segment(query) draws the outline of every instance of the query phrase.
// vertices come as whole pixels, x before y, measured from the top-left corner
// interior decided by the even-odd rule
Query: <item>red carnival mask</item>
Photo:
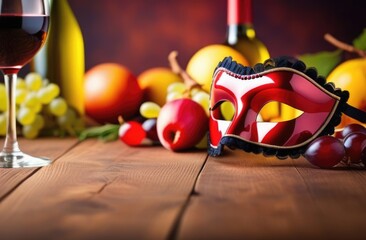
[[[253,68],[243,66],[235,62],[230,58],[225,58],[217,67],[214,73],[212,82],[210,100],[209,153],[213,156],[220,155],[224,144],[232,148],[240,148],[249,152],[262,152],[266,155],[275,155],[280,158],[290,156],[294,158],[298,157],[304,152],[307,145],[318,136],[332,134],[334,133],[334,127],[340,123],[341,114],[344,113],[365,123],[365,113],[347,104],[349,93],[336,88],[330,83],[326,83],[324,78],[319,76],[314,68],[306,69],[304,62],[285,58],[267,60],[264,64],[258,64]],[[276,102],[290,106],[301,111],[301,115],[292,119],[278,122],[265,122],[257,119],[262,107],[271,102]],[[222,115],[220,105],[228,100],[235,108],[235,114],[231,120],[225,120]]]

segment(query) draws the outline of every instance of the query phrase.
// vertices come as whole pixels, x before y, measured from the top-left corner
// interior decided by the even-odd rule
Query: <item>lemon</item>
[[[347,102],[348,104],[360,109],[366,111],[366,58],[358,58],[345,61],[339,65],[331,72],[327,78],[327,82],[333,82],[337,88],[349,91],[350,95],[349,99]],[[351,123],[358,122],[344,115],[342,117],[342,121],[339,127],[343,127]]]
[[[197,83],[201,85],[203,90],[207,92],[210,92],[211,85],[213,73],[219,62],[223,60],[225,57],[232,56],[233,60],[245,66],[249,66],[248,60],[240,53],[236,50],[228,46],[219,44],[213,44],[204,47],[200,49],[192,56],[188,62],[186,71]]]
[[[160,67],[154,67],[156,68],[151,68],[144,71],[137,77],[139,85],[143,91],[144,97],[144,101],[150,101],[162,106],[165,104],[166,100],[167,90],[169,85],[175,82],[182,82],[181,77],[168,68]]]

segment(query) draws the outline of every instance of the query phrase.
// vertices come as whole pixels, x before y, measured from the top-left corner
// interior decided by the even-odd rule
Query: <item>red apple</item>
[[[180,151],[192,148],[204,137],[208,130],[208,118],[202,106],[190,99],[186,98],[178,99],[168,102],[162,107],[157,120],[157,130],[159,139],[162,145],[166,148],[173,151]]]

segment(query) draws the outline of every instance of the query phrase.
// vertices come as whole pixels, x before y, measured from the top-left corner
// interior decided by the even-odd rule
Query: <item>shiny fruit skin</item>
[[[349,99],[347,102],[354,107],[358,108],[366,112],[366,58],[359,58],[346,61],[337,66],[329,75],[327,78],[327,82],[333,82],[337,88],[349,91],[350,95]],[[337,127],[341,128],[351,123],[359,123],[358,121],[351,118],[343,114],[341,124]]]
[[[127,121],[129,122],[122,123],[119,129],[119,139],[126,144],[130,146],[141,146],[146,136],[146,131],[145,131],[140,123],[135,121]]]
[[[187,150],[194,147],[204,136],[208,130],[208,118],[203,108],[199,104],[192,100],[187,98],[183,98],[170,101],[163,106],[157,120],[157,130],[160,143],[166,148],[173,151],[180,151]]]
[[[338,139],[334,137],[330,136],[322,136],[317,138],[312,142],[309,145],[304,155],[305,158],[312,164],[321,168],[330,168],[336,165],[343,160],[346,154],[345,149],[342,142]]]
[[[366,128],[362,125],[356,123],[352,123],[344,127],[344,128],[341,132],[340,136],[338,137],[344,139],[348,135],[352,133],[359,132],[365,133],[366,135]]]
[[[142,101],[142,92],[135,76],[131,73],[129,69],[121,65],[113,63],[106,63],[97,65],[86,72],[84,85],[85,89],[85,106],[86,114],[93,119],[102,124],[107,123],[118,123],[118,116],[121,116],[125,119],[129,119],[137,114],[140,105]]]
[[[355,132],[347,135],[347,136],[344,140],[344,145],[346,152],[347,156],[349,159],[351,163],[358,163],[362,161],[362,153],[366,147],[366,133],[359,132]]]
[[[151,140],[155,143],[159,143],[159,140],[157,132],[157,119],[155,118],[151,118],[146,120],[142,123],[142,127],[146,133],[146,137]]]
[[[157,103],[159,106],[163,106],[166,101],[167,89],[169,85],[175,82],[182,82],[181,77],[170,70],[171,69],[160,67],[156,67],[158,68],[153,68],[145,70],[145,71],[138,75],[137,79],[140,86],[143,92],[143,101],[149,101]]]
[[[247,59],[240,53],[232,48],[231,47],[219,44],[212,44],[204,47],[198,50],[190,59],[187,65],[187,72],[196,82],[200,84],[205,91],[209,93],[210,91],[213,73],[219,62],[223,60],[225,57],[230,56],[236,61],[242,65],[249,66]]]

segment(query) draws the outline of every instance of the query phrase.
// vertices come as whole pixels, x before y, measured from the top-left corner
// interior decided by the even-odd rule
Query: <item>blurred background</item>
[[[148,68],[162,66],[169,67],[167,57],[170,51],[175,50],[179,52],[179,61],[184,68],[190,57],[199,49],[205,45],[224,42],[226,35],[226,0],[106,0],[102,1],[78,0],[68,0],[79,23],[84,36],[86,63],[86,71],[97,64],[107,62],[115,62],[125,65],[137,75]],[[366,26],[366,1],[360,0],[335,1],[331,0],[253,0],[253,22],[259,38],[264,42],[272,56],[287,55],[296,55],[306,53],[311,53],[323,50],[334,50],[335,48],[323,39],[323,35],[328,32],[343,41],[350,42],[361,33]]]

